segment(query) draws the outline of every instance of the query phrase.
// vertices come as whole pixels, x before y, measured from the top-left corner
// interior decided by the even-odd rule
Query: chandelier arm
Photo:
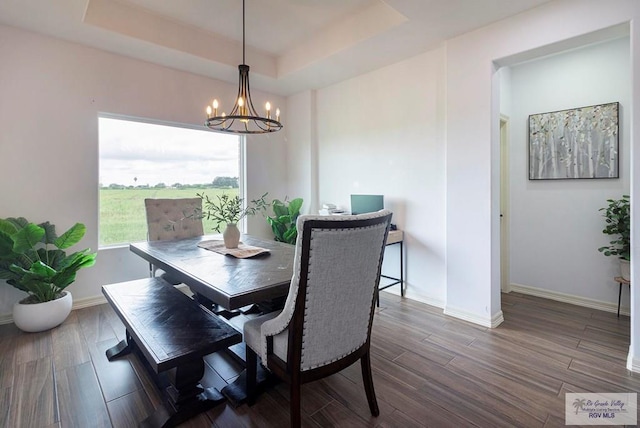
[[[246,102],[248,106],[250,114],[253,116],[258,116],[259,118],[259,115],[253,105],[250,94],[250,89],[249,76],[247,72],[246,79],[245,85],[246,83],[247,98]]]

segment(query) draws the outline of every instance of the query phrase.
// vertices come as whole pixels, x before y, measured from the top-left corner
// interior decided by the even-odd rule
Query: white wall
[[[287,137],[287,156],[286,160],[287,172],[287,195],[281,195],[279,197],[289,196],[290,199],[301,197],[303,201],[302,213],[317,213],[318,208],[317,193],[317,142],[315,132],[315,91],[306,91],[287,98],[286,110],[292,115],[286,131]]]
[[[444,153],[443,136],[444,126],[443,105],[444,49],[439,49],[402,62],[317,91],[317,125],[319,203],[332,202],[349,210],[351,193],[384,194],[385,206],[394,212],[393,220],[405,233],[407,296],[443,307],[445,296],[445,220]],[[399,275],[398,247],[394,246],[387,249],[384,269],[387,274]],[[398,286],[390,289],[397,293]]]
[[[98,112],[104,112],[198,125],[204,120],[204,108],[214,95],[221,99],[235,99],[237,86],[66,42],[5,26],[0,26],[0,169],[0,217],[23,216],[36,222],[49,220],[63,229],[78,221],[86,224],[88,232],[81,245],[96,249],[98,239]],[[69,288],[76,301],[101,295],[101,284],[142,277],[147,274],[145,262],[124,248],[99,251],[96,266],[81,271],[76,282]],[[249,140],[247,151],[248,196],[252,198],[266,192],[284,194],[286,172],[272,167],[285,158],[284,133],[279,133],[259,142]],[[25,294],[4,285],[0,287],[0,318],[11,312],[11,306]],[[250,232],[268,233],[264,219],[256,218],[249,222]],[[255,103],[260,104],[267,96],[256,91],[252,94]],[[284,106],[284,98],[269,96],[273,105]]]
[[[605,224],[600,210],[609,198],[618,198],[630,191],[630,125],[631,95],[629,39],[624,38],[595,45],[512,67],[511,72],[511,99],[510,184],[511,216],[510,275],[511,283],[553,291],[603,302],[617,303],[618,285],[612,278],[619,273],[617,258],[604,256],[596,249],[607,244],[611,237],[601,234]],[[620,103],[620,150],[620,179],[548,180],[528,180],[528,148],[527,121],[530,114],[554,111],[616,101]]]

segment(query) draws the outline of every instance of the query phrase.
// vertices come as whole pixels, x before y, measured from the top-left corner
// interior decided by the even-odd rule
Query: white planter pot
[[[630,275],[630,261],[624,260],[625,259],[620,259],[620,274],[622,278],[629,281],[631,280]]]
[[[24,304],[20,302],[15,303],[13,307],[13,320],[17,327],[23,331],[28,332],[38,332],[48,330],[61,324],[69,315],[72,307],[72,296],[70,292],[64,291],[62,297],[52,301],[42,303],[28,304]]]

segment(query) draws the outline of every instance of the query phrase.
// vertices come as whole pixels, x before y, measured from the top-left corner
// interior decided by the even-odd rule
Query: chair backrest
[[[196,198],[160,199],[145,199],[145,207],[147,220],[148,234],[148,241],[188,238],[204,235],[202,220],[199,216],[202,211],[202,199],[198,197]]]
[[[354,216],[334,216],[330,217],[302,216],[297,220],[298,236],[296,247],[295,270],[290,292],[296,293],[294,312],[289,331],[288,364],[299,365],[299,370],[304,371],[323,366],[349,355],[369,342],[377,288],[379,283],[385,244],[391,218],[391,211],[383,210],[378,212]],[[294,304],[294,299],[289,298],[286,305]]]

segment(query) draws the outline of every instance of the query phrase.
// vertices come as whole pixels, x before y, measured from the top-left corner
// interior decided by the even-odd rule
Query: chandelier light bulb
[[[210,118],[212,113],[212,109],[211,106],[207,106],[206,111],[208,119],[209,118]]]

